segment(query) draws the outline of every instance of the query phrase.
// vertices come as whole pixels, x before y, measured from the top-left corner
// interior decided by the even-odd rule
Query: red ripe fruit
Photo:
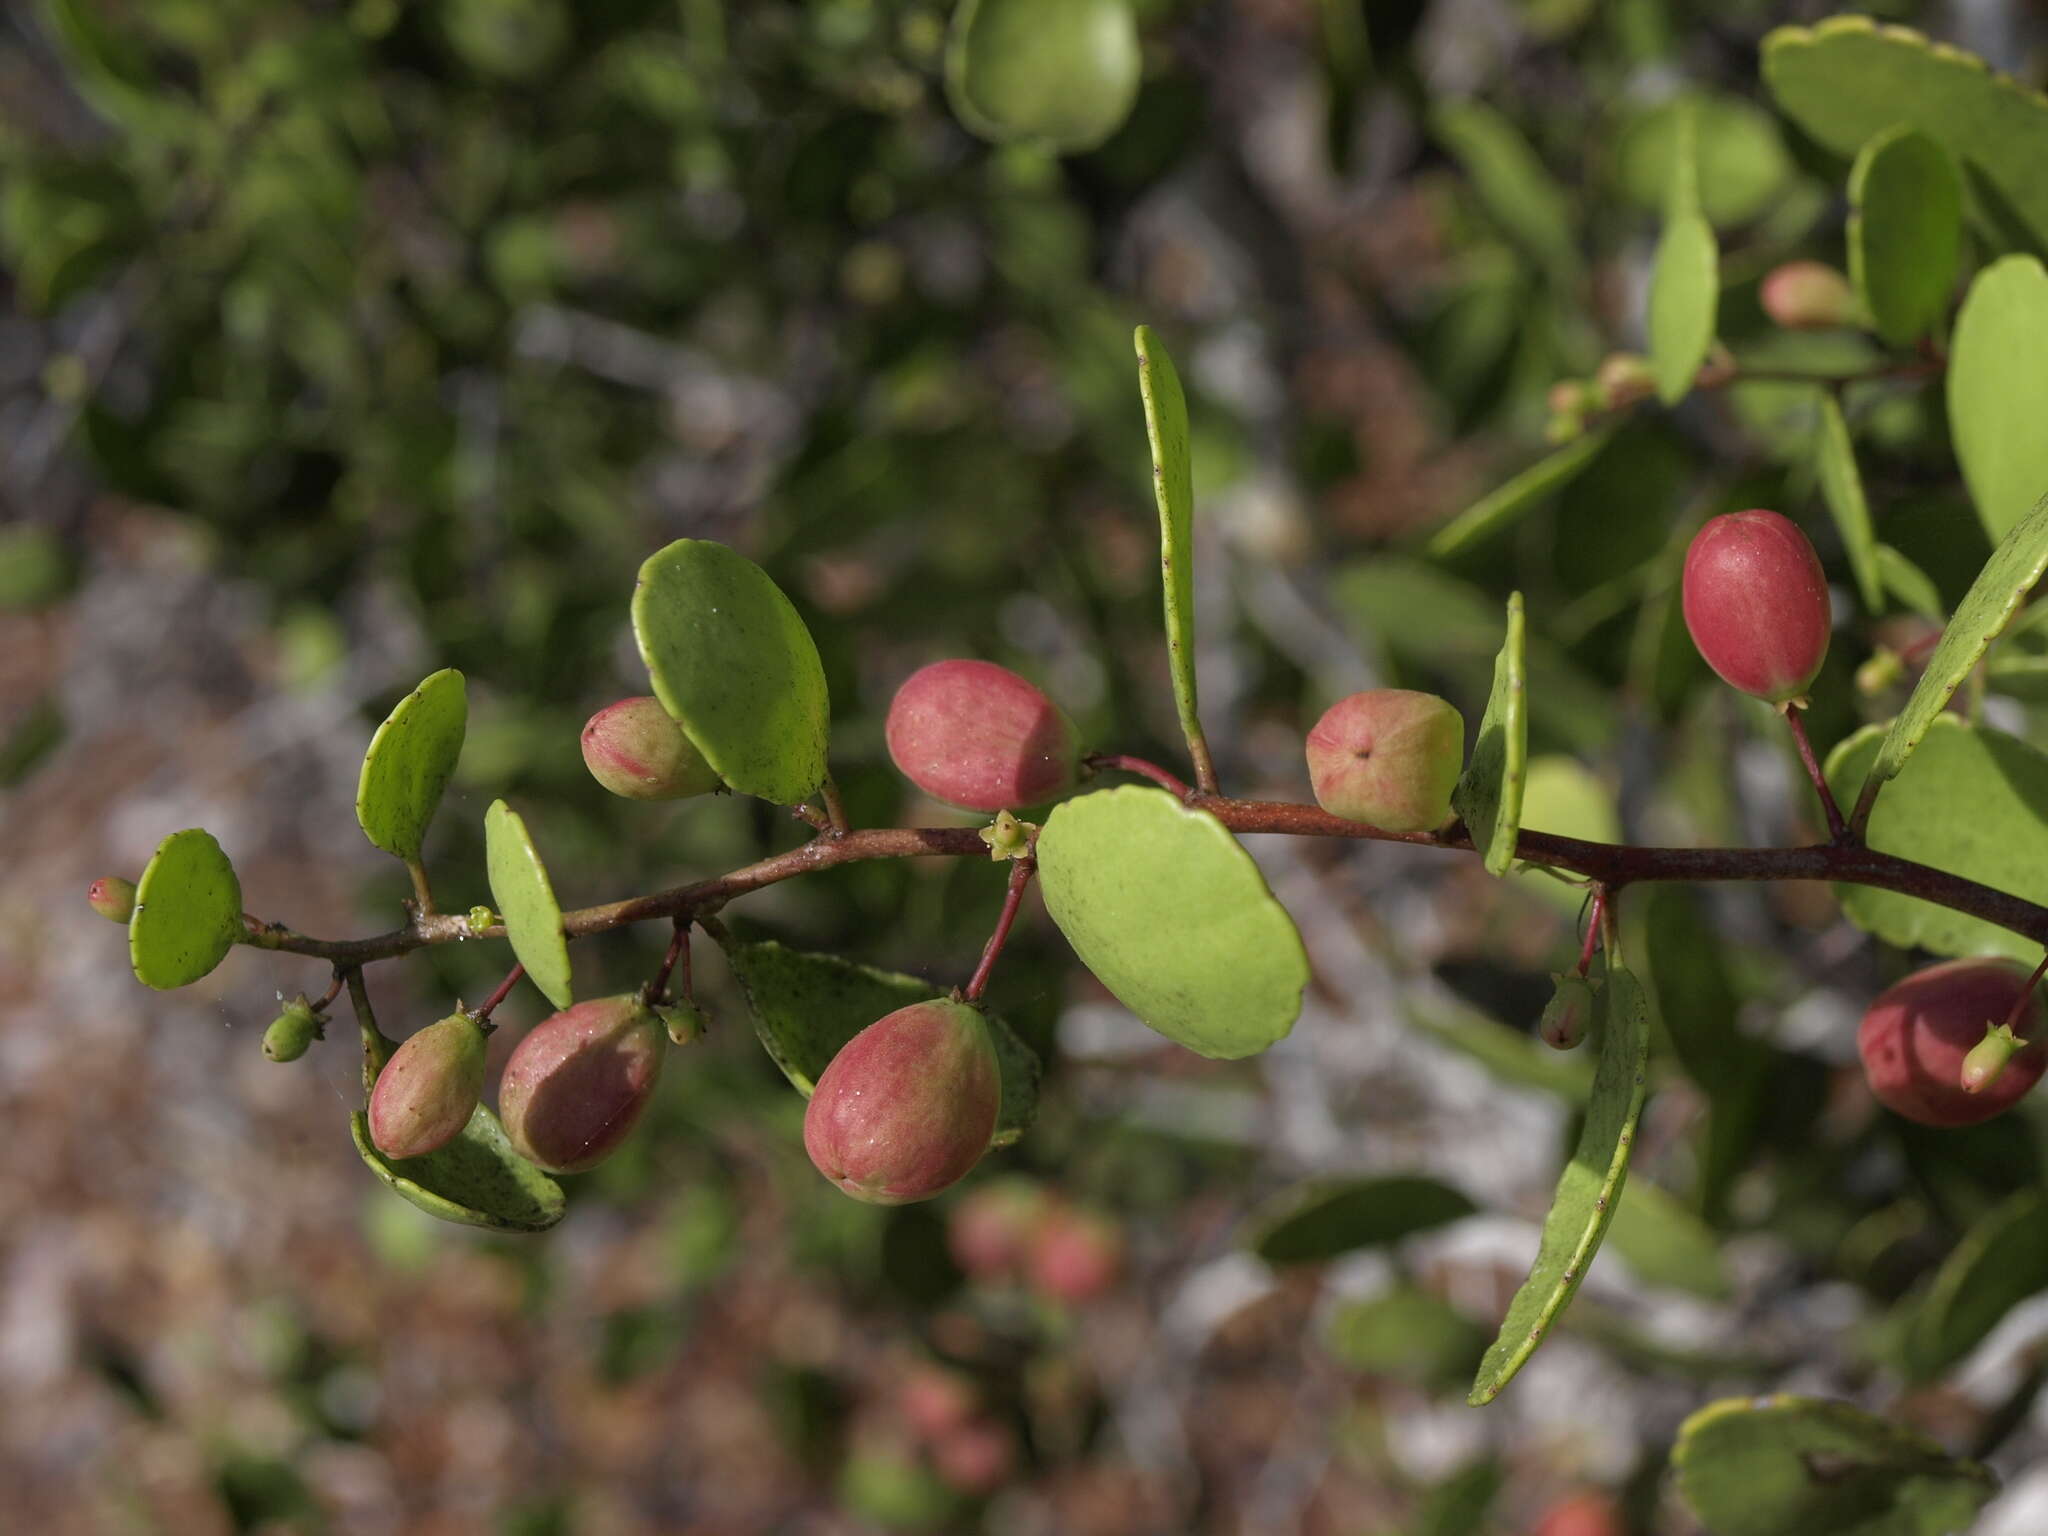
[[[1619,1510],[1613,1499],[1603,1492],[1585,1491],[1566,1496],[1549,1507],[1532,1531],[1532,1536],[1625,1536],[1625,1530]]]
[[[112,921],[126,924],[133,914],[137,889],[134,883],[120,877],[104,876],[93,881],[87,892],[88,904],[94,912]]]
[[[1067,791],[1076,781],[1080,741],[1073,723],[1041,690],[1019,675],[993,663],[976,660],[947,660],[929,664],[906,679],[893,698],[884,727],[889,752],[897,768],[926,795],[962,809],[986,813],[1038,804]]]
[[[1062,1205],[1049,1212],[1032,1235],[1029,1256],[1029,1274],[1033,1287],[1045,1295],[1070,1304],[1083,1304],[1105,1293],[1115,1284],[1122,1265],[1123,1247],[1119,1230],[1104,1217]]]
[[[804,1118],[804,1142],[815,1167],[845,1192],[869,1203],[893,1205],[929,1198],[961,1179],[984,1154],[995,1128],[1001,1093],[1000,1071],[988,1023],[974,1007],[943,999],[903,1007],[862,1030],[838,1052],[818,1081]]]
[[[651,1100],[668,1047],[664,1024],[636,994],[583,1002],[546,1018],[522,1039],[507,1062],[500,1089],[499,1109],[509,1140],[519,1153],[551,1173],[583,1172],[603,1161],[624,1141]]]
[[[1754,509],[1714,517],[1698,532],[1687,551],[1682,584],[1683,613],[1690,633],[1702,656],[1721,678],[1739,690],[1777,705],[1803,696],[1820,669],[1828,648],[1832,612],[1823,571],[1812,545],[1796,525],[1773,511]]]
[[[1920,1123],[1950,1128],[1982,1122],[2006,1110],[2033,1087],[2048,1066],[2048,1042],[2042,1039],[2043,1010],[2038,996],[2030,998],[2015,1025],[2015,1033],[2029,1042],[1995,1079],[1973,1094],[1962,1086],[1965,1057],[1984,1040],[1988,1026],[2003,1022],[2028,986],[2029,969],[2004,959],[1961,959],[1923,969],[1880,994],[1863,1018],[1858,1035],[1858,1049],[1871,1091],[1889,1110]]]
[[[486,1039],[482,1027],[470,1015],[458,1012],[414,1033],[399,1045],[378,1075],[368,1103],[367,1117],[371,1140],[386,1156],[400,1159],[425,1155],[453,1141],[469,1122],[481,1095],[485,1071]]]
[[[1453,705],[1436,695],[1405,689],[1380,689],[1353,694],[1330,706],[1307,735],[1304,751],[1317,804],[1332,815],[1395,832],[1432,830],[1450,820],[1452,796],[1463,762],[1464,721]]]
[[[615,795],[640,800],[678,799],[707,793],[721,786],[722,780],[655,697],[641,696],[621,700],[595,713],[582,729],[581,750],[586,766],[597,781]]]

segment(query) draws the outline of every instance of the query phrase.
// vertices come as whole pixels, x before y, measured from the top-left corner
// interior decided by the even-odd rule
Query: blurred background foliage
[[[1609,1489],[1635,1532],[1692,1530],[1659,1481],[1673,1427],[1716,1388],[1897,1386],[1884,1331],[1962,1229],[2040,1171],[2031,1121],[1933,1138],[1872,1114],[1847,1044],[1861,1002],[1903,967],[1845,929],[1825,892],[1647,893],[1630,915],[1660,992],[1662,1093],[1646,1126],[1628,1283],[1589,1288],[1564,1339],[1492,1410],[1461,1407],[1476,1327],[1491,1332],[1585,1088],[1576,1063],[1525,1049],[1552,970],[1573,951],[1577,893],[1390,850],[1256,849],[1304,929],[1321,980],[1293,1043],[1256,1064],[1205,1064],[1148,1041],[1081,978],[1042,916],[1023,925],[989,995],[1050,1062],[1041,1126],[993,1169],[1116,1221],[1123,1278],[1088,1301],[962,1270],[946,1244],[961,1201],[884,1213],[840,1199],[803,1160],[798,1102],[752,1044],[715,957],[703,985],[724,1027],[671,1069],[649,1129],[583,1187],[568,1225],[526,1244],[438,1229],[361,1178],[343,1127],[351,1046],[333,1039],[289,1074],[257,1060],[269,998],[325,979],[244,954],[196,1005],[140,996],[70,890],[198,820],[223,831],[253,909],[328,934],[387,926],[408,887],[348,827],[348,789],[368,729],[428,669],[461,667],[474,703],[468,750],[428,855],[448,906],[482,898],[481,807],[500,793],[524,808],[568,905],[714,874],[798,837],[784,813],[748,802],[626,807],[587,780],[574,739],[592,709],[645,686],[625,617],[634,568],[673,537],[726,539],[768,567],[814,627],[834,692],[834,764],[857,822],[935,818],[888,768],[879,724],[894,683],[937,656],[984,655],[1042,680],[1097,744],[1177,762],[1131,326],[1154,324],[1179,356],[1194,412],[1205,718],[1228,786],[1300,796],[1299,729],[1335,695],[1379,681],[1442,690],[1477,718],[1511,587],[1530,600],[1533,825],[1647,841],[1776,840],[1811,814],[1766,716],[1708,681],[1675,613],[1675,558],[1704,516],[1753,504],[1795,515],[1844,574],[1811,468],[1812,392],[1754,390],[1631,417],[1581,476],[1502,535],[1432,559],[1429,532],[1542,452],[1549,388],[1642,341],[1643,296],[1682,102],[1699,111],[1704,206],[1724,245],[1720,336],[1749,363],[1847,370],[1873,356],[1858,339],[1771,332],[1755,281],[1796,253],[1840,261],[1843,166],[1776,117],[1755,81],[1762,32],[1825,10],[1741,0],[1136,0],[1142,75],[1128,119],[1085,152],[983,142],[949,106],[941,0],[45,0],[0,18],[0,255],[14,310],[0,325],[0,776],[16,858],[10,1036],[90,1013],[96,1056],[23,1045],[6,1088],[33,1170],[11,1196],[0,1352],[14,1508],[43,1531],[1521,1531],[1580,1484]],[[1001,871],[894,863],[783,885],[731,913],[735,927],[947,980],[966,974],[1001,900]],[[1408,1244],[1277,1274],[1237,1248],[1247,1211],[1307,1175],[1408,1169],[1450,1181],[1492,1214]],[[1896,390],[1858,417],[1878,533],[1957,597],[1988,548],[1956,481],[1937,391]],[[2000,1377],[1881,1401],[1960,1447],[2038,1453],[2031,1355]],[[388,1029],[490,989],[506,956],[474,945],[377,974]],[[2028,75],[2045,27],[2037,7],[1874,4]],[[1857,622],[1839,638],[1813,712],[1821,747],[1885,709],[1849,686],[1858,662],[1913,621]],[[937,1360],[973,1384],[980,1450],[919,1439],[904,1393]],[[576,946],[583,990],[636,984],[660,950],[646,933]]]

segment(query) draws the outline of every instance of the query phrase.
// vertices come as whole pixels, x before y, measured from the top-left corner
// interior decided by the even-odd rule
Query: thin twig
[[[1604,920],[1608,904],[1608,888],[1603,884],[1596,884],[1592,889],[1590,897],[1590,912],[1576,972],[1582,979],[1588,975],[1592,960],[1603,935]]]
[[[1160,766],[1142,758],[1123,754],[1093,754],[1083,759],[1087,766],[1096,769],[1113,769],[1136,774],[1149,779],[1185,801],[1191,799],[1197,791]]]
[[[996,962],[1004,947],[1019,910],[1023,896],[1036,867],[1035,860],[1029,857],[1013,859],[1003,907],[973,975],[963,990],[963,998],[970,1003],[979,1000],[989,980]]]
[[[1794,703],[1780,705],[1780,710],[1792,734],[1800,760],[1821,801],[1832,840],[1838,844],[1850,840],[1851,833],[1812,747],[1799,706]]]
[[[488,1023],[495,1008],[503,1002],[525,973],[522,962],[515,964],[494,991],[479,1007],[471,1011],[472,1018],[481,1025]]]

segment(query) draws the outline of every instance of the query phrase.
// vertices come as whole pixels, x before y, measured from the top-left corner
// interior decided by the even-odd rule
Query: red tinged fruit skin
[[[1330,706],[1306,736],[1305,750],[1314,796],[1325,812],[1396,833],[1431,830],[1451,819],[1451,797],[1463,767],[1464,721],[1452,704],[1434,695],[1406,689],[1381,689],[1352,694]]]
[[[895,1205],[930,1198],[958,1181],[980,1160],[994,1132],[1001,1093],[1000,1071],[988,1025],[980,1013],[967,1004],[940,999],[906,1006],[867,1026],[839,1051],[817,1082],[803,1122],[805,1147],[817,1169],[846,1193],[869,1203]]]
[[[1626,1536],[1626,1530],[1618,1506],[1608,1494],[1595,1491],[1584,1491],[1566,1496],[1550,1506],[1532,1529],[1531,1536]]]
[[[513,1049],[500,1084],[499,1109],[509,1139],[519,1153],[550,1173],[577,1173],[593,1168],[618,1149],[651,1101],[669,1045],[664,1024],[636,994],[584,1001],[543,1020]]]
[[[593,715],[583,729],[580,749],[591,775],[612,794],[639,800],[668,800],[700,795],[719,788],[722,781],[655,697],[643,696],[620,700]]]
[[[87,902],[94,912],[114,922],[126,924],[132,916],[135,904],[136,888],[135,883],[119,877],[101,877],[93,882],[87,892]]]
[[[453,1141],[468,1123],[481,1096],[485,1072],[486,1034],[469,1014],[457,1013],[419,1030],[399,1045],[378,1075],[366,1110],[371,1140],[385,1156],[400,1159],[425,1155]]]
[[[2002,1023],[2027,987],[2029,969],[2003,959],[1962,959],[1927,967],[1893,986],[1875,999],[1858,1029],[1858,1048],[1868,1085],[1879,1101],[1894,1112],[1922,1124],[1953,1128],[1978,1123],[2004,1112],[2033,1087],[2048,1066],[2048,1042],[2042,1039],[2042,1007],[2038,996],[2030,999],[2015,1024],[2015,1034],[2031,1043],[2012,1057],[1995,1080],[1973,1093],[1962,1087],[1964,1060],[1984,1039],[1988,1027]]]
[[[972,1383],[957,1372],[930,1365],[920,1365],[907,1376],[898,1392],[898,1406],[904,1420],[913,1432],[925,1441],[932,1441],[969,1422],[978,1410],[978,1395]]]
[[[1759,287],[1759,303],[1776,325],[1795,330],[1838,328],[1855,324],[1858,306],[1848,278],[1839,270],[1818,261],[1802,260],[1781,264],[1765,276]]]
[[[1039,804],[1069,790],[1076,782],[1080,741],[1073,723],[1041,690],[1016,673],[987,661],[955,659],[931,663],[906,679],[893,698],[885,724],[886,745],[897,768],[926,795],[961,809],[985,813]]]
[[[1121,1234],[1111,1222],[1097,1214],[1061,1205],[1048,1212],[1031,1237],[1028,1266],[1032,1287],[1041,1293],[1074,1306],[1096,1299],[1114,1287],[1122,1266],[1123,1248]]]
[[[1773,511],[1754,509],[1718,516],[1703,526],[1688,548],[1682,580],[1682,606],[1687,627],[1701,655],[1722,679],[1741,691],[1778,705],[1804,696],[1827,654],[1832,611],[1824,574],[1812,544],[1795,524]]]

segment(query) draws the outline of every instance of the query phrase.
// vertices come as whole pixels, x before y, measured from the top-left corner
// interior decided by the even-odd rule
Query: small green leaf
[[[565,1197],[558,1183],[513,1150],[496,1115],[487,1105],[479,1104],[458,1138],[432,1153],[396,1161],[379,1152],[370,1140],[366,1116],[359,1111],[351,1116],[351,1133],[360,1156],[377,1178],[419,1209],[447,1221],[505,1232],[540,1232],[557,1224],[565,1213]]]
[[[375,733],[361,768],[356,803],[358,820],[371,844],[399,858],[415,863],[420,857],[424,836],[459,758],[466,731],[467,705],[463,673],[446,668],[429,676],[394,708]]]
[[[1718,249],[1710,226],[1697,212],[1678,215],[1667,221],[1655,258],[1649,304],[1650,357],[1660,399],[1669,406],[1688,394],[1714,340],[1718,299]]]
[[[1325,1348],[1339,1363],[1355,1371],[1396,1378],[1431,1387],[1446,1387],[1469,1376],[1479,1361],[1487,1339],[1482,1328],[1435,1294],[1412,1287],[1403,1287],[1381,1295],[1342,1303],[1333,1310],[1324,1333]]]
[[[921,978],[862,965],[834,955],[792,950],[776,942],[740,942],[727,937],[720,941],[746,998],[753,1026],[764,1049],[798,1092],[809,1099],[817,1081],[838,1051],[862,1029],[900,1008],[945,995]],[[984,1011],[996,1046],[1002,1081],[1001,1102],[992,1146],[1006,1146],[1017,1140],[1035,1117],[1042,1066],[1038,1057],[999,1016]]]
[[[233,866],[212,836],[199,828],[174,833],[161,843],[139,879],[129,929],[131,964],[137,978],[152,989],[174,989],[198,980],[210,973],[244,933],[241,891]]]
[[[1397,1175],[1377,1178],[1319,1179],[1281,1193],[1246,1221],[1246,1246],[1274,1265],[1321,1262],[1362,1248],[1389,1246],[1413,1234],[1439,1227],[1474,1213],[1476,1207],[1460,1190],[1429,1177]]]
[[[1626,1185],[1606,1240],[1643,1284],[1686,1291],[1712,1299],[1726,1298],[1730,1289],[1717,1235],[1689,1208],[1660,1187],[1640,1178]]]
[[[1847,228],[1850,277],[1880,336],[1895,346],[1909,345],[1934,327],[1946,312],[1961,252],[1963,183],[1952,158],[1937,140],[1903,123],[1871,139],[1859,153],[1848,185],[1852,208]]]
[[[1893,721],[1870,765],[1867,792],[1898,775],[1931,725],[2007,623],[2021,601],[2048,568],[2048,496],[2043,496],[2030,513],[2010,529],[1978,574],[1948,624],[1903,710]]]
[[[570,961],[559,907],[547,871],[520,816],[501,799],[492,803],[485,817],[486,864],[491,890],[514,952],[532,982],[560,1010],[573,1004]]]
[[[1599,1061],[1590,1101],[1576,1150],[1561,1177],[1532,1270],[1512,1300],[1499,1333],[1481,1365],[1467,1401],[1475,1407],[1491,1402],[1534,1353],[1571,1299],[1600,1246],[1621,1195],[1645,1095],[1649,1030],[1648,1003],[1642,988],[1627,970],[1614,966],[1597,994]]]
[[[1525,625],[1522,595],[1517,591],[1508,598],[1505,641],[1495,663],[1494,679],[1468,767],[1452,795],[1453,808],[1464,823],[1490,874],[1505,876],[1513,864],[1523,805],[1527,752],[1524,665]]]
[[[658,699],[714,770],[735,791],[785,805],[803,801],[825,778],[830,708],[825,674],[815,643],[792,603],[760,567],[723,544],[682,538],[659,550],[642,564],[632,602],[633,629]]]
[[[1193,499],[1189,424],[1184,392],[1169,354],[1149,327],[1139,326],[1135,333],[1141,391],[1152,458],[1155,495],[1159,512],[1165,625],[1172,682],[1180,722],[1193,759],[1198,764],[1208,763],[1208,750],[1198,715],[1194,641],[1193,546]]]
[[[1064,154],[1088,150],[1102,143],[1124,123],[1136,99],[1143,68],[1137,25],[1128,0],[962,0],[953,18],[946,59],[946,84],[951,107],[970,130],[991,141],[1027,140],[1044,142]]]
[[[1578,245],[1578,225],[1566,195],[1512,121],[1481,99],[1442,100],[1430,115],[1432,132],[1468,174],[1481,203],[1505,232],[1541,264],[1554,281],[1567,285],[1576,281],[1581,267]]]
[[[1431,558],[1443,559],[1456,555],[1515,523],[1523,515],[1572,483],[1612,439],[1612,429],[1601,429],[1587,433],[1542,458],[1464,510],[1433,534],[1424,549]]]
[[[2048,802],[2048,755],[2018,738],[1943,714],[1933,721],[1916,754],[1876,802],[1865,833],[1871,848],[1924,863],[2033,901],[2048,903],[2048,829],[2039,812]],[[1835,889],[1846,916],[1859,927],[1901,948],[1921,947],[1946,956],[1998,954],[2029,963],[2039,958],[2042,946],[1995,924],[1914,898],[1870,887],[1844,885]],[[1839,798],[1857,783],[1881,747],[1882,727],[1871,726],[1836,745],[1825,771]]]
[[[1679,1492],[1695,1516],[1718,1536],[1953,1536],[1971,1528],[1977,1512],[1997,1489],[1997,1480],[1985,1467],[1949,1456],[1930,1440],[1845,1403],[1783,1394],[1725,1399],[1698,1410],[1682,1425],[1673,1454]]]
[[[1083,963],[1123,1004],[1154,1030],[1205,1056],[1228,1059],[1253,1055],[1288,1034],[1309,978],[1307,957],[1294,923],[1269,890],[1253,859],[1219,821],[1155,787],[1123,786],[1066,800],[1052,812],[1037,841],[1040,878],[1047,909]]]
[[[1947,380],[1948,415],[1956,455],[1981,521],[1994,540],[2003,538],[2048,492],[2048,434],[2040,430],[2041,401],[2048,398],[2048,272],[2033,255],[2008,256],[1979,271],[1967,294],[1955,324]]]
[[[2048,1192],[2026,1188],[1982,1219],[1947,1256],[1925,1295],[1913,1309],[1904,1337],[1905,1367],[1910,1380],[1931,1381],[1971,1352],[2015,1305],[2048,1288]]]
[[[1865,610],[1874,616],[1884,609],[1883,587],[1877,563],[1875,536],[1854,449],[1839,402],[1831,392],[1819,393],[1819,423],[1816,444],[1817,471],[1824,499],[1843,541]]]
[[[1891,545],[1879,544],[1875,550],[1875,560],[1884,586],[1891,595],[1912,612],[1938,623],[1944,619],[1945,613],[1939,591],[1932,579],[1906,556]]]

